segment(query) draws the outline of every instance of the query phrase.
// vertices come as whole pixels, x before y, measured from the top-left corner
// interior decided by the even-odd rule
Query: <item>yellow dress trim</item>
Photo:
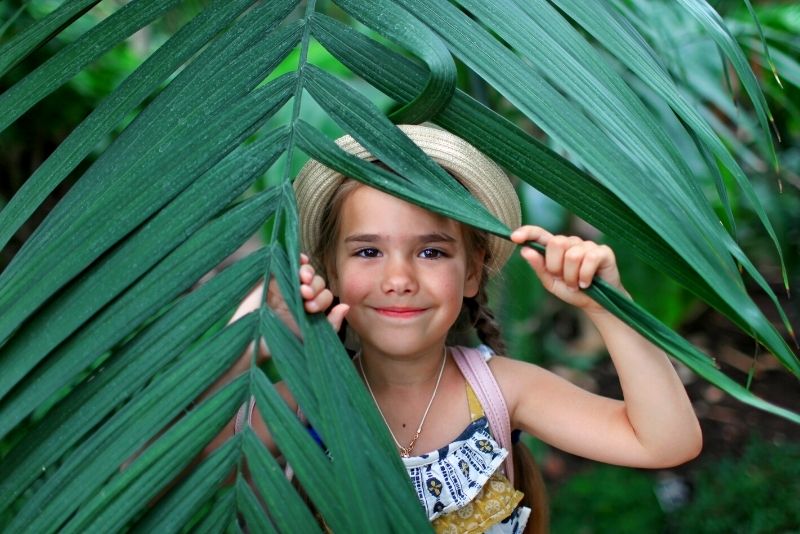
[[[485,415],[485,413],[476,394],[469,384],[466,384],[466,390],[471,421],[475,421]]]
[[[441,534],[461,534],[482,533],[509,516],[519,504],[523,497],[522,493],[514,489],[510,482],[503,474],[495,472],[486,483],[479,494],[471,502],[459,509],[441,516],[431,522],[435,532]]]

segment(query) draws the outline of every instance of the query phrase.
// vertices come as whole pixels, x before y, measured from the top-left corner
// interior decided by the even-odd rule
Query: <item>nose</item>
[[[382,275],[381,286],[384,293],[393,293],[401,295],[408,294],[412,294],[416,291],[418,286],[413,266],[405,258],[393,257],[386,260]]]

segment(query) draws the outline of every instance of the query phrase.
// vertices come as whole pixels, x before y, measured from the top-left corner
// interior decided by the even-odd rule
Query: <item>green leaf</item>
[[[270,190],[250,199],[207,225],[169,255],[122,296],[109,306],[93,321],[74,336],[44,363],[27,376],[14,393],[6,397],[0,405],[0,412],[5,415],[0,421],[0,437],[51,395],[68,383],[95,360],[134,330],[148,318],[178,295],[250,237],[271,213],[274,208],[274,190]],[[30,364],[21,357],[14,359],[0,359],[1,383],[10,388],[14,378],[23,372]]]
[[[771,59],[776,67],[775,67],[785,81],[796,87],[800,87],[800,58],[783,52],[775,47],[771,52]],[[764,66],[764,60],[757,57],[756,60],[760,65]],[[752,50],[755,45],[751,45],[747,47]],[[746,41],[745,45],[749,44]]]
[[[12,26],[23,12],[25,11],[27,6],[24,3],[16,8],[9,16],[7,16],[0,27],[0,37],[1,39]]]
[[[77,386],[36,424],[0,463],[0,510],[4,509],[15,499],[40,475],[57,461],[100,422],[182,353],[224,313],[236,305],[264,272],[268,250],[261,249],[228,268],[195,291],[185,297],[122,347],[114,352],[98,371]]]
[[[233,518],[230,522],[225,530],[226,534],[245,534],[239,523],[238,515],[237,517]]]
[[[94,165],[99,177],[108,172],[116,177],[105,192],[96,187],[91,194],[81,195],[80,186],[75,186],[59,205],[69,215],[69,220],[58,220],[58,228],[49,233],[40,227],[25,245],[40,249],[28,254],[23,263],[24,247],[0,278],[0,339],[4,339],[49,296],[114,243],[139,225],[152,213],[189,185],[194,178],[204,173],[261,126],[291,95],[295,76],[286,75],[249,94],[224,111],[217,111],[211,120],[199,111],[187,123],[194,131],[185,130],[183,125],[171,135],[171,143],[148,145],[143,155],[137,156],[133,146],[126,158],[116,160],[112,166],[123,164],[126,170],[114,172],[102,166],[100,160]],[[162,132],[157,124],[145,124],[148,130],[159,137],[166,136],[168,132]],[[95,229],[100,221],[108,224],[104,232],[98,235]],[[132,196],[130,191],[138,189],[139,194]],[[88,207],[77,211],[77,205]],[[56,210],[50,216],[59,218]],[[205,135],[209,131],[215,132],[213,136]]]
[[[4,359],[9,362],[16,358],[25,361],[30,368],[127,287],[152,267],[174,248],[245,191],[252,182],[269,168],[285,149],[288,138],[288,129],[278,128],[251,145],[241,147],[232,153],[175,198],[141,228],[108,255],[98,264],[39,311],[3,348]],[[145,260],[131,263],[130,258],[139,256]]]
[[[306,492],[333,531],[338,531],[349,524],[347,517],[350,504],[343,502],[341,488],[336,485],[330,461],[299,421],[295,414],[291,412],[283,399],[260,371],[256,370],[253,377],[256,403],[273,439],[284,457],[291,466]],[[278,345],[273,348],[275,358],[283,347]],[[293,355],[280,352],[288,357]],[[275,343],[272,339],[267,343]]]
[[[31,52],[45,43],[97,4],[101,0],[77,0],[65,2],[41,20],[22,31],[13,37],[0,48],[0,76],[4,75],[15,65]]]
[[[703,151],[749,186],[720,137],[658,64],[640,38],[617,14],[557,0],[561,14],[544,2],[465,2],[481,21],[445,0],[341,1],[345,9],[422,60],[414,62],[317,13],[314,0],[279,27],[297,1],[210,1],[210,6],[149,59],[28,179],[30,184],[0,214],[0,243],[6,243],[47,196],[91,151],[153,94],[152,100],[88,170],[0,275],[0,436],[7,436],[0,472],[0,508],[12,531],[92,530],[140,530],[247,531],[430,531],[391,439],[355,369],[323,315],[306,316],[297,282],[299,244],[296,205],[289,177],[296,147],[350,176],[507,238],[509,230],[486,214],[461,187],[413,145],[358,91],[308,63],[312,34],[343,63],[403,105],[400,121],[431,119],[470,142],[514,174],[562,203],[710,302],[770,348],[789,369],[800,370],[795,356],[747,295],[735,262],[766,283],[717,221],[685,168],[687,162],[605,58],[586,43],[594,38],[673,108]],[[125,19],[138,11],[141,26],[162,7],[151,0],[134,0],[78,40],[93,51],[70,46],[1,97],[0,117],[11,121],[135,28]],[[599,300],[671,352],[675,351],[703,377],[757,407],[797,421],[796,414],[763,402],[719,373],[702,353],[598,282]],[[250,393],[281,455],[290,464],[312,503],[309,511],[282,475],[279,463],[249,428],[225,444],[166,494],[160,495]],[[324,441],[324,451],[252,359],[250,372],[182,418],[179,413],[238,359],[243,346],[261,333],[266,339],[283,382]],[[571,163],[454,87],[453,53],[542,128],[577,164]],[[267,305],[210,338],[207,332],[258,278],[274,276],[302,333],[297,337]],[[397,174],[345,154],[320,131],[300,118],[305,88],[333,118]],[[268,246],[181,301],[177,296],[274,212]],[[285,150],[287,163],[281,185],[218,216],[266,162]],[[274,144],[263,139],[237,150],[289,97],[295,97],[287,127],[273,130]],[[299,42],[300,59],[285,78],[271,72]],[[51,17],[29,30],[42,43],[58,31]],[[237,481],[233,488],[217,490],[232,467]],[[584,27],[588,38],[570,28],[562,12]],[[729,114],[726,104],[720,92],[707,100]],[[38,406],[40,421],[22,422]],[[121,472],[118,467],[138,451],[139,457]],[[84,2],[69,0],[60,14]]]
[[[193,55],[212,37],[239,15],[254,0],[216,0],[209,7],[187,24],[157,50],[86,118],[56,149],[25,182],[0,213],[0,248],[4,247],[23,223],[55,188],[102,139],[166,79],[172,72]],[[58,9],[66,8],[73,3],[67,2]],[[32,32],[38,24],[31,27]],[[227,35],[219,40],[226,40]]]
[[[217,163],[199,158],[186,167],[186,162],[176,158],[182,150],[186,155],[202,154],[215,144],[204,133],[209,124],[221,129],[225,123],[224,114],[232,118],[230,105],[241,100],[280,62],[296,43],[298,24],[291,25],[276,32],[269,38],[263,40],[263,32],[270,30],[279,20],[269,9],[273,4],[269,3],[251,11],[221,38],[213,42],[148,105],[99,158],[37,229],[37,238],[29,240],[15,256],[3,276],[14,271],[15,264],[29,258],[60,234],[56,230],[70,223],[69,213],[76,204],[82,207],[90,200],[109,190],[116,191],[103,177],[110,173],[125,186],[125,194],[143,184],[153,185],[153,177],[169,170],[182,170],[178,177],[171,179],[177,185],[172,189],[164,189],[162,203],[167,201],[191,179],[191,169]],[[161,206],[156,202],[151,211]],[[281,83],[272,86],[280,89]]]
[[[164,13],[177,4],[179,0],[134,0],[119,9],[110,16],[84,34],[4,93],[0,95],[0,131],[4,130],[13,122],[40,100],[62,85],[81,70],[113,47],[119,42]],[[45,27],[51,22],[46,19],[38,24]]]
[[[704,277],[713,278],[717,271],[696,269],[664,239],[664,235],[652,228],[605,187],[558,156],[517,127],[469,97],[458,92],[450,104],[437,118],[436,122],[467,140],[513,174],[524,180],[616,239],[629,243],[632,251],[653,266],[666,273],[724,313],[767,347],[791,370],[798,369],[797,358],[776,330],[757,309],[740,287],[735,288],[733,299]],[[341,61],[392,97],[402,101],[412,98],[424,81],[424,74],[420,68],[401,56],[331,19],[317,15],[314,19],[314,31],[317,38]]]
[[[320,530],[319,525],[303,501],[287,479],[284,471],[249,426],[243,433],[243,449],[253,481],[265,503],[269,514],[279,531],[284,532],[316,532]]]
[[[245,399],[245,377],[240,377],[209,398],[171,427],[128,466],[79,510],[62,531],[71,533],[119,531],[133,517],[143,510],[164,490],[231,419],[236,409]],[[209,475],[216,484],[221,483],[239,455],[237,448],[229,447],[226,456],[220,459],[220,465],[207,467],[216,467]],[[196,500],[211,493],[211,487],[206,480],[202,486],[190,488]],[[181,513],[190,517],[190,511],[184,508]],[[240,341],[237,345],[240,351],[243,346]],[[235,436],[231,441],[238,441]]]
[[[408,201],[420,205],[449,217],[461,219],[465,223],[480,227],[484,221],[469,210],[461,210],[447,201],[447,197],[437,194],[435,189],[422,187],[407,179],[345,152],[323,134],[302,120],[295,125],[295,134],[299,147],[306,152],[314,159],[347,176]]]
[[[346,359],[343,348],[339,345],[324,345],[311,329],[304,329],[304,346],[309,365],[307,371],[312,384],[317,386],[321,419],[310,419],[311,423],[320,435],[333,459],[332,465],[337,475],[338,487],[343,495],[351,495],[360,490],[365,493],[357,501],[351,502],[349,507],[351,528],[361,525],[372,525],[376,531],[385,532],[390,529],[387,517],[381,513],[381,503],[377,493],[369,486],[375,486],[375,482],[366,482],[367,478],[379,476],[370,470],[366,454],[353,454],[353,450],[363,450],[360,445],[364,441],[363,422],[351,416],[352,412],[347,409],[347,391],[342,386],[338,374],[334,372],[331,360],[338,357]],[[317,317],[310,317],[310,322],[321,318]],[[286,380],[290,387],[293,382]],[[351,366],[350,372],[355,373]]]
[[[214,504],[212,509],[199,526],[194,531],[199,534],[216,534],[223,531],[235,519],[236,505],[235,507],[236,492],[231,488],[224,491]]]
[[[280,347],[281,353],[291,354],[290,358],[277,358],[279,371],[283,366],[287,366],[291,369],[283,371],[291,376],[303,376],[306,372],[307,364],[300,340],[295,336],[269,307],[265,306],[260,309],[260,332],[264,339],[268,339],[271,346]],[[316,419],[318,414],[317,396],[313,388],[308,383],[298,383],[292,392],[294,398],[303,408],[305,415],[310,415]],[[283,295],[283,288],[280,289]]]
[[[47,480],[25,504],[9,527],[16,532],[53,532],[68,518],[70,514],[91,497],[118,468],[204,390],[239,357],[253,331],[255,318],[252,314],[244,317],[180,359],[171,369],[164,373],[116,414],[69,456],[52,477]]]
[[[320,314],[307,315],[303,312],[295,318],[303,333],[305,369],[299,371],[287,361],[296,357],[284,346],[273,348],[273,338],[266,337],[273,350],[273,358],[289,390],[294,393],[310,422],[325,444],[332,458],[339,492],[345,495],[350,494],[344,489],[349,485],[371,497],[358,502],[359,507],[377,506],[382,508],[381,502],[392,500],[399,505],[398,513],[393,515],[393,528],[402,532],[428,531],[431,527],[418,505],[409,478],[386,428],[353,365],[326,319]],[[365,451],[363,461],[349,467],[336,459],[350,454],[354,448]],[[288,279],[289,266],[287,261],[273,261],[272,266],[277,280]],[[297,462],[293,461],[285,447],[277,443],[295,469],[304,488],[310,490]],[[307,410],[299,392],[304,388],[309,388],[303,395],[316,397],[316,402]],[[291,227],[296,214],[285,213]],[[263,314],[262,319],[270,319],[271,314]],[[273,435],[276,440],[281,436],[274,431]],[[286,294],[287,288],[281,287],[282,294]],[[317,499],[309,493],[313,501],[318,504]],[[321,510],[327,522],[330,518]],[[377,448],[375,453],[366,453]]]
[[[800,425],[800,415],[790,410],[777,406],[758,397],[720,371],[715,365],[712,359],[658,320],[654,316],[602,279],[595,278],[590,287],[584,290],[586,294],[616,316],[627,323],[643,336],[685,365],[701,377],[723,390],[738,400],[772,414],[777,415]],[[540,252],[544,252],[544,247],[536,243],[528,244]]]
[[[464,16],[453,7],[438,1],[426,2],[403,0],[403,4],[425,17],[434,28],[452,26],[458,30],[443,36],[454,49],[459,57],[493,84],[527,115],[538,123],[558,142],[565,147],[605,185],[678,250],[701,272],[706,272],[731,293],[741,295],[742,285],[732,259],[715,245],[724,233],[718,223],[710,224],[709,218],[685,210],[689,195],[675,183],[662,183],[660,179],[644,183],[639,177],[644,172],[657,172],[658,168],[640,167],[597,126],[578,110],[541,76],[537,74],[474,22]]]
[[[273,355],[273,359],[286,385],[300,403],[304,413],[334,460],[325,468],[327,461],[318,445],[299,425],[260,371],[255,373],[256,401],[274,440],[326,522],[333,530],[357,528],[368,516],[373,524],[384,519],[373,512],[384,507],[380,503],[389,498],[399,500],[403,519],[394,518],[394,528],[400,531],[418,531],[430,528],[416,501],[408,478],[385,428],[352,365],[327,321],[319,313],[307,318],[302,310],[295,318],[302,331],[304,345],[301,353],[296,338],[287,342],[285,333],[274,337],[271,332],[280,332],[280,324],[275,314],[265,308],[262,312],[262,331]],[[287,258],[274,253],[271,269],[279,283],[290,284],[292,268]],[[283,208],[288,227],[293,228],[296,216],[291,205]],[[340,499],[356,490],[369,496],[354,502]],[[390,481],[391,495],[382,494],[382,485],[376,480]],[[282,295],[298,291],[295,281],[292,287],[281,287]],[[346,458],[354,448],[366,452],[357,458]],[[342,506],[349,510],[346,518],[338,517]],[[322,472],[331,477],[329,481],[318,478]],[[366,453],[379,446],[381,453]],[[407,499],[397,499],[406,490]],[[289,250],[289,258],[299,252]],[[373,510],[358,510],[370,506]]]
[[[703,281],[687,266],[681,269],[686,262],[670,248],[661,237],[645,225],[639,217],[594,179],[562,158],[501,116],[459,91],[449,106],[437,117],[436,122],[463,137],[514,174],[599,228],[632,244],[632,248],[650,261],[660,263],[662,269],[671,269],[671,276],[684,280],[687,285],[704,285]],[[316,15],[313,22],[315,35],[340,61],[397,100],[404,101],[413,97],[424,82],[424,73],[421,68],[379,44],[327,17]],[[392,65],[391,69],[375,65]]]
[[[270,534],[277,533],[277,531],[266,516],[256,497],[249,486],[240,475],[236,481],[236,489],[238,509],[242,514],[247,525],[248,531]]]
[[[626,24],[605,6],[600,5],[591,13],[584,9],[585,6],[573,0],[556,0],[559,7],[577,21],[645,82],[648,86],[665,100],[697,137],[700,142],[730,171],[753,208],[773,241],[781,263],[785,284],[788,288],[788,282],[784,259],[778,239],[761,202],[744,172],[718,136],[708,124],[679,91],[668,74],[654,58],[655,53],[630,24]],[[728,213],[728,224],[733,228],[733,219],[724,189],[718,188],[723,205]],[[714,160],[709,160],[708,167],[713,171],[718,173]]]
[[[374,0],[367,2],[356,0],[337,0],[336,3],[355,18],[413,53],[425,62],[431,75],[418,97],[391,114],[390,119],[396,123],[419,124],[434,117],[447,105],[455,91],[457,73],[455,63],[447,48],[438,36],[406,10],[387,0]]]
[[[486,32],[452,8],[442,4],[435,12],[432,8],[436,2],[425,3],[403,0],[407,4],[425,12],[434,26],[456,25],[463,34],[454,32],[448,41],[462,59],[484,76],[568,150],[616,195],[637,212],[642,219],[682,254],[697,271],[712,279],[719,291],[738,301],[742,300],[743,286],[731,257],[717,243],[729,243],[730,237],[707,215],[700,215],[688,209],[690,196],[675,182],[663,179],[644,182],[638,177],[644,172],[659,172],[658,166],[640,167],[599,128],[591,122],[542,77],[536,74]],[[708,212],[707,206],[701,211]]]
[[[158,501],[156,505],[148,511],[144,518],[136,522],[135,532],[146,534],[157,531],[162,534],[180,532],[183,526],[188,524],[194,515],[208,499],[212,497],[219,486],[233,470],[240,456],[241,442],[241,434],[230,439],[213,452],[195,469],[178,486]]]
[[[374,453],[365,455],[368,463],[366,472],[372,475],[376,481],[375,493],[379,502],[391,501],[398,506],[392,519],[392,527],[401,532],[417,532],[428,531],[432,528],[425,515],[421,511],[409,478],[384,421],[378,413],[373,400],[369,395],[351,361],[346,355],[328,321],[319,314],[311,315],[309,322],[318,344],[306,347],[306,354],[312,369],[327,367],[327,373],[321,373],[321,380],[333,380],[335,385],[328,394],[329,402],[336,404],[346,399],[350,406],[345,415],[354,413],[358,416],[353,419],[354,427],[350,431],[357,444],[361,441],[360,450],[366,450],[370,447],[381,447]],[[324,434],[326,426],[321,425]],[[343,445],[346,451],[346,440]]]
[[[573,101],[580,103],[580,112],[602,126],[608,138],[619,146],[638,165],[646,169],[668,185],[675,184],[667,190],[675,199],[684,199],[688,209],[703,214],[711,214],[706,201],[673,143],[665,134],[659,124],[617,72],[610,67],[593,47],[551,6],[543,0],[513,3],[505,2],[502,17],[497,1],[479,2],[472,0],[459,0],[463,5],[475,14],[535,66],[550,83]]]
[[[704,0],[678,0],[678,4],[697,20],[708,33],[731,63],[754,106],[756,114],[765,134],[770,133],[769,122],[775,122],[768,108],[766,100],[746,57],[717,12]],[[768,144],[774,161],[777,168],[777,156],[771,137],[767,136]]]
[[[478,226],[491,233],[507,238],[511,231],[493,216],[463,187],[432,160],[368,101],[355,96],[352,89],[319,69],[309,66],[307,70],[306,88],[322,107],[373,155],[397,172],[399,176],[393,180],[395,186],[394,195],[406,190],[407,197],[415,196],[423,207],[473,226]],[[322,143],[320,136],[315,136],[312,144]],[[304,128],[304,134],[314,135],[310,128]],[[332,145],[329,141],[327,152],[332,152]],[[378,176],[387,177],[392,173],[383,173]],[[310,144],[306,143],[306,147],[312,151]],[[354,162],[355,157],[349,157],[349,161]]]

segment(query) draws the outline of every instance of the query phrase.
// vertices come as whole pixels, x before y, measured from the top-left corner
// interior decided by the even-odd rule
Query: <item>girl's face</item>
[[[360,186],[348,194],[341,207],[333,271],[330,275],[330,287],[343,303],[350,305],[347,322],[359,335],[364,351],[377,351],[387,355],[400,356],[440,350],[449,330],[458,317],[464,297],[474,297],[479,290],[481,257],[468,258],[462,225],[454,220],[440,216],[370,187]]]

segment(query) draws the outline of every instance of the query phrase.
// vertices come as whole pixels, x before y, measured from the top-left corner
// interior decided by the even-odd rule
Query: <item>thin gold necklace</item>
[[[391,427],[381,409],[367,378],[363,365],[361,352],[358,356],[359,367],[365,383],[382,418],[392,437],[400,451],[400,456],[406,458],[410,457],[414,447],[421,433],[423,425],[438,391],[440,383],[446,363],[447,349],[445,346],[441,365],[433,392],[422,418],[412,439],[406,447],[402,446],[392,431]]]

